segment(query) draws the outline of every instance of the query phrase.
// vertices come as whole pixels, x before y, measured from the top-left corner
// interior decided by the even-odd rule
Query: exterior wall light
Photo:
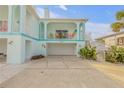
[[[9,44],[12,44],[13,42],[14,41],[10,41]]]

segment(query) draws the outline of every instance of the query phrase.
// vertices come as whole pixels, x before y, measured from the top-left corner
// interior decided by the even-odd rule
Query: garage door
[[[48,55],[75,55],[76,53],[76,44],[59,44],[55,43],[57,44],[48,44]]]

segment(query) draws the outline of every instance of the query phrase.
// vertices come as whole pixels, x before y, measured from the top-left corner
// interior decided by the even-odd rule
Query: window
[[[8,22],[6,21],[0,21],[0,32],[7,32],[8,30]]]
[[[54,36],[58,39],[67,39],[68,37],[68,31],[66,30],[56,30],[56,35]]]
[[[119,37],[117,40],[117,44],[120,45],[124,45],[124,37]]]

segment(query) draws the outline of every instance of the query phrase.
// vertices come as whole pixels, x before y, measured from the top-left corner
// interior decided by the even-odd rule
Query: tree
[[[111,25],[111,26],[114,32],[120,32],[120,29],[123,28],[124,28],[124,23],[118,22],[116,22]]]
[[[124,16],[124,11],[119,11],[118,13],[117,11],[116,18],[117,20],[121,20]]]
[[[124,22],[120,21],[122,22],[116,22],[111,25],[112,28],[114,32],[120,32],[120,29],[124,28]],[[124,11],[120,11],[116,13],[116,18],[118,21],[122,20],[123,17],[124,19]]]

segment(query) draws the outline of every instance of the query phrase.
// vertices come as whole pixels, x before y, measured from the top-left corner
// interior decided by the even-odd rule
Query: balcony
[[[68,20],[64,19],[63,20],[61,19],[54,19],[44,20],[42,19],[39,26],[40,28],[39,33],[39,37],[41,40],[56,41],[61,41],[59,42],[63,41],[61,42],[66,41],[80,41],[84,40],[85,29],[85,25],[84,25],[85,23],[81,21],[77,20],[67,19]]]
[[[72,31],[64,30],[57,30],[53,32],[51,31],[49,31],[47,37],[48,40],[76,40],[77,36],[77,31],[76,30]]]
[[[49,24],[48,22],[47,29],[47,39],[50,40],[48,39],[53,40],[76,40],[77,38],[77,27],[75,23],[67,22],[50,22]]]

